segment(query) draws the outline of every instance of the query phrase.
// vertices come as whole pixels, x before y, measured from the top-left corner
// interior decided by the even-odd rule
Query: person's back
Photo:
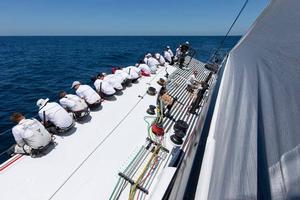
[[[141,70],[141,69],[136,66],[129,66],[125,68],[129,70],[129,68],[132,72],[132,70],[139,75]]]
[[[178,47],[176,50],[176,54],[175,57],[179,58],[182,54],[181,47],[182,46]]]
[[[142,63],[138,65],[138,68],[142,71],[143,71],[144,74],[150,75],[151,71],[150,67],[146,64]]]
[[[150,57],[152,56],[151,53],[147,53],[144,58],[143,61],[143,62],[147,64]]]
[[[168,50],[167,50],[165,51],[164,52],[164,57],[167,61],[167,62],[171,63],[172,61],[172,57]]]
[[[195,85],[196,77],[194,74],[191,74],[188,78],[186,82],[186,84],[191,86],[194,85]]]
[[[151,57],[148,59],[148,63],[146,63],[150,68],[151,69],[151,73],[155,72],[153,73],[155,73],[157,69],[157,67],[159,64],[159,63],[155,58]]]
[[[138,74],[136,69],[135,68],[137,67],[131,66],[127,67],[122,70],[125,71],[128,75],[129,73],[130,79],[138,79],[139,77],[139,72]]]
[[[130,78],[129,74],[124,71],[120,69],[117,69],[114,74],[121,76],[124,82],[126,79],[130,79]]]
[[[122,82],[123,81],[122,77],[114,74],[108,74],[110,75],[106,75],[104,78],[104,80],[108,82],[110,84],[117,90],[121,90],[123,89]]]
[[[188,52],[190,48],[189,46],[189,42],[187,40],[185,43],[181,45],[181,49],[182,53],[186,55]]]
[[[174,55],[171,49],[169,47],[168,52],[172,58]]]
[[[181,51],[185,54],[188,52],[189,48],[190,47],[186,44],[183,44],[181,47]]]
[[[73,112],[81,111],[87,109],[87,105],[84,100],[79,97],[79,96],[71,94],[67,94],[62,98],[60,98],[59,102],[63,108],[64,108]]]
[[[116,92],[113,86],[111,85],[110,84],[108,81],[99,79],[96,79],[94,83],[94,85],[96,89],[98,92],[102,92],[107,95],[112,95]]]
[[[22,153],[22,154],[26,153],[31,154],[33,149],[37,150],[47,146],[51,141],[52,139],[50,134],[49,133],[41,123],[37,120],[33,118],[31,119],[25,119],[25,117],[20,113],[13,113],[11,117],[10,117],[12,122],[17,123],[12,129],[12,133],[17,144],[13,146],[13,149],[14,153]]]
[[[73,119],[64,108],[59,105],[58,103],[54,102],[47,102],[39,111],[38,113],[41,120],[48,122],[49,121],[58,128],[63,129],[70,127],[73,123]],[[45,115],[45,120],[44,118]]]
[[[148,57],[144,57],[143,62],[146,63],[147,63],[149,58]]]
[[[80,97],[84,99],[87,103],[91,105],[92,104],[96,103],[96,102],[100,101],[101,98],[100,97],[95,90],[94,90],[88,85],[79,85],[78,89],[76,89],[76,94]]]
[[[164,57],[157,53],[156,55],[155,55],[157,60],[161,66],[164,66],[166,61],[165,61]]]

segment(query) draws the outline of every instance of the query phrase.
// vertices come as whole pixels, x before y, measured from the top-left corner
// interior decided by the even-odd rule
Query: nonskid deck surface
[[[147,136],[147,130],[148,126],[143,119],[147,115],[145,111],[151,103],[155,105],[156,100],[156,96],[150,96],[145,93],[149,86],[155,87],[157,90],[161,87],[155,82],[165,75],[165,68],[160,68],[157,74],[150,77],[143,77],[138,84],[134,84],[125,90],[123,96],[118,96],[116,101],[108,101],[104,102],[102,110],[90,113],[92,117],[91,121],[81,124],[77,123],[75,132],[63,137],[57,136],[57,146],[45,156],[35,159],[24,156],[4,170],[0,174],[1,199],[15,199],[21,197],[25,199],[108,199],[119,178],[118,172],[122,171],[127,163],[126,160],[136,151],[138,147],[143,145]],[[184,119],[191,124],[189,129],[190,131],[197,120],[197,115],[186,115],[187,107],[192,98],[187,98],[187,93],[185,90],[185,82],[192,70],[184,71],[179,69],[175,71],[176,67],[168,66],[167,71],[171,74],[170,92],[173,96],[177,96],[179,101],[183,103],[183,106],[176,105],[172,113],[176,119]],[[206,76],[204,72],[203,64],[193,59],[190,65],[193,68],[200,70],[200,79],[204,79]],[[166,129],[171,130],[173,122],[169,120],[165,120],[164,125]],[[152,182],[149,187],[153,188],[155,182],[153,177]],[[140,195],[144,198],[146,195]]]
[[[146,145],[139,145],[143,148],[137,148],[127,160],[126,164],[118,171],[128,175],[133,181],[139,180],[139,175],[142,174],[144,169],[148,169],[141,180],[141,184],[139,184],[143,189],[138,189],[133,199],[161,199],[170,180],[175,171],[174,167],[167,167],[171,160],[171,150],[175,146],[171,144],[169,137],[173,130],[173,126],[176,120],[183,120],[187,122],[189,126],[185,139],[189,138],[197,123],[200,119],[200,114],[202,110],[202,106],[195,114],[189,114],[188,109],[193,99],[193,95],[186,90],[186,81],[195,69],[199,72],[197,79],[204,81],[208,75],[207,71],[204,67],[204,63],[197,61],[199,60],[192,59],[189,65],[190,70],[177,69],[169,78],[170,82],[168,86],[169,90],[168,93],[173,96],[178,98],[178,103],[176,103],[172,109],[171,114],[174,120],[167,118],[164,119],[163,124],[166,134],[161,143],[169,150],[169,154],[164,151],[160,151],[159,160],[153,160],[151,164],[146,167],[153,154],[153,149],[146,152]],[[119,176],[110,199],[130,199],[130,184]],[[208,97],[208,92],[206,94],[201,104],[207,101]],[[159,185],[157,187],[158,182],[168,182]],[[213,79],[208,83],[212,84]],[[141,190],[146,190],[147,194]],[[162,174],[168,174],[165,176]]]

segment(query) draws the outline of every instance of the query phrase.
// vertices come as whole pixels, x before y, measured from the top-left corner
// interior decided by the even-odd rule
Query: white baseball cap
[[[75,87],[76,85],[80,85],[81,83],[78,81],[74,81],[72,84],[72,85],[71,89]]]

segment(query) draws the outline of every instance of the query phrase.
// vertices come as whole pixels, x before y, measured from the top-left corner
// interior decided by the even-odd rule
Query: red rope
[[[158,160],[158,157],[156,157],[153,163],[152,164],[152,165],[146,176],[142,179],[144,180],[141,180],[139,184],[144,182],[149,176],[151,171],[152,171]],[[136,199],[139,199],[140,191],[139,189],[139,191]]]

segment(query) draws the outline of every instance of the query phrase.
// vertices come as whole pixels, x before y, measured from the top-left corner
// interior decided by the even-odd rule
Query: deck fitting
[[[121,172],[119,172],[118,175],[123,178],[127,181],[132,185],[136,184],[134,181],[123,173]],[[149,191],[143,187],[139,184],[137,184],[136,188],[137,188],[146,194],[149,194]]]

